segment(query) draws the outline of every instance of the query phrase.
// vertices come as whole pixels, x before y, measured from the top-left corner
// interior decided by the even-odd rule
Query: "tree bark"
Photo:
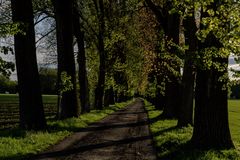
[[[230,133],[228,119],[228,111],[227,92],[227,88],[225,88],[227,83],[227,78],[220,82],[219,79],[225,74],[227,74],[227,69],[228,59],[227,58],[220,60],[225,66],[225,70],[221,72],[215,69],[211,70],[206,70],[198,69],[197,76],[195,107],[195,111],[194,128],[193,135],[191,141],[196,148],[218,148],[225,149],[232,148],[233,144]]]
[[[194,12],[193,10],[192,16],[187,17],[184,21],[185,37],[185,41],[189,48],[185,53],[185,61],[183,73],[181,88],[181,99],[180,112],[178,120],[178,126],[180,127],[184,127],[189,125],[193,125],[193,108],[194,90],[195,80],[196,74],[195,74],[193,61],[195,57],[196,53],[198,49],[198,40],[196,34],[196,33],[198,29],[195,22]]]
[[[99,26],[98,43],[98,49],[100,58],[99,71],[98,82],[97,86],[95,90],[95,107],[98,109],[102,109],[103,107],[103,99],[104,95],[105,81],[106,68],[105,61],[106,55],[105,57],[104,39],[105,28],[104,11],[104,7],[103,0],[98,0],[99,4],[99,10],[98,14],[99,22]]]
[[[165,107],[163,109],[162,117],[168,119],[173,119],[178,118],[179,108],[179,89],[180,85],[179,82],[175,81],[176,82],[172,81],[174,82],[167,82],[165,92],[165,98],[166,102],[165,103]]]
[[[80,99],[82,112],[90,112],[90,108],[89,93],[88,80],[87,76],[86,63],[86,59],[84,37],[84,32],[80,29],[82,28],[81,26],[79,14],[77,9],[75,5],[74,10],[74,16],[73,20],[74,34],[76,38],[78,47],[78,62],[79,70],[78,75],[80,87]]]
[[[181,87],[182,88],[181,93],[181,102],[179,112],[180,113],[178,117],[178,126],[181,127],[185,127],[189,125],[193,125],[193,104],[194,94],[195,76],[196,76],[194,70],[193,71],[193,66],[191,62],[185,59],[185,61],[183,75]]]
[[[20,103],[20,127],[24,129],[31,130],[41,130],[46,128],[46,124],[43,107],[41,93],[39,77],[36,54],[35,37],[34,25],[33,18],[34,20],[33,14],[32,1],[30,0],[21,1],[17,0],[11,0],[12,8],[12,12],[13,22],[19,23],[21,32],[17,33],[14,37],[14,42],[16,62],[17,73],[18,79],[19,99]]]
[[[178,118],[179,107],[180,101],[180,83],[177,77],[175,76],[170,76],[170,82],[166,82],[166,87],[165,91],[166,103],[164,110],[163,108],[163,112],[162,116],[165,118]],[[179,45],[179,39],[180,15],[176,13],[168,15],[167,25],[168,26],[166,31],[165,32],[167,39],[168,42],[172,41],[175,45]],[[166,47],[171,49],[167,49],[170,54],[177,54],[177,49],[175,46],[169,46],[171,47]],[[180,67],[176,66],[172,66],[175,70],[180,72]]]
[[[104,105],[105,107],[109,107],[110,103],[110,89],[106,89],[104,95]]]
[[[111,105],[115,104],[115,98],[114,100],[115,95],[114,97],[114,91],[113,87],[110,87],[109,94],[109,104]]]
[[[73,89],[69,91],[63,92],[61,100],[59,105],[60,107],[60,114],[58,118],[63,119],[71,117],[78,117],[80,114],[81,109],[80,108],[77,92],[76,81],[76,75],[75,60],[73,50],[73,1],[71,0],[63,0],[61,1],[57,0],[53,0],[53,2],[55,10],[56,19],[57,37],[57,41],[58,63],[58,85],[60,85],[60,76],[62,72],[66,72],[68,76],[71,76],[71,82],[73,86]]]

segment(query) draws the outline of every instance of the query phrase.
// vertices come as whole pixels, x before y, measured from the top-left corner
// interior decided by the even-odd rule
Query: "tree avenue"
[[[182,82],[182,90],[181,101],[180,106],[174,110],[170,110],[175,104],[168,105],[168,101],[172,102],[174,98],[170,98],[168,92],[173,94],[173,91],[169,91],[171,83],[167,82],[165,94],[166,100],[166,105],[163,111],[163,117],[169,117],[169,118],[173,117],[173,113],[176,113],[178,120],[178,126],[182,127],[192,123],[193,113],[193,107],[195,71],[192,69],[197,68],[195,99],[195,115],[193,136],[191,142],[196,148],[229,148],[233,147],[229,128],[228,115],[227,93],[228,73],[228,59],[229,53],[228,49],[225,45],[229,43],[230,39],[229,37],[222,38],[224,34],[230,34],[232,28],[228,26],[231,22],[232,16],[227,17],[223,12],[228,12],[238,4],[232,1],[223,2],[219,1],[211,1],[203,3],[191,1],[183,3],[171,1],[154,4],[151,0],[145,0],[146,3],[155,15],[160,24],[162,24],[164,33],[168,39],[167,40],[169,43],[174,42],[177,46],[179,38],[174,38],[174,33],[179,36],[180,26],[178,13],[184,17],[183,24],[185,30],[184,34],[186,46],[187,44],[189,49],[185,50],[183,75]],[[178,51],[171,46],[169,52],[179,56]],[[200,13],[201,17],[196,17],[196,13],[199,9],[203,10]],[[170,35],[168,32],[167,27],[169,26],[173,27]],[[165,14],[167,6],[174,6]],[[197,21],[200,21],[201,27],[197,29]],[[177,19],[173,20],[169,19],[168,15],[171,11],[170,17]],[[174,92],[179,93],[176,85]],[[176,95],[173,103],[178,101]],[[219,33],[220,27],[223,32]],[[177,24],[172,25],[173,21]],[[168,112],[172,114],[169,116]]]
[[[94,109],[101,110],[115,103],[128,100],[135,96],[143,97],[155,105],[157,110],[161,110],[160,119],[176,119],[178,122],[176,128],[183,128],[192,126],[193,132],[189,143],[193,148],[210,149],[214,148],[221,149],[229,149],[234,147],[229,128],[228,105],[228,90],[230,78],[228,71],[228,59],[230,55],[239,56],[240,50],[240,5],[239,1],[227,0],[223,1],[217,0],[198,1],[190,0],[183,1],[155,0],[120,0],[116,1],[108,0],[46,0],[42,1],[36,0],[14,0],[6,1],[4,7],[0,8],[0,23],[6,25],[0,25],[0,38],[5,39],[14,35],[14,47],[0,44],[2,53],[14,52],[16,61],[17,77],[20,108],[20,127],[27,130],[42,130],[47,129],[41,94],[49,87],[41,88],[40,84],[46,85],[51,82],[51,93],[57,92],[58,101],[56,118],[61,120],[79,116]],[[36,53],[40,56],[42,52],[46,52],[46,59],[50,57],[54,59],[55,64],[47,64],[45,69],[38,65]],[[12,63],[6,62],[0,58],[0,76],[9,76],[10,70],[14,68]],[[42,71],[53,71],[48,75],[38,75]],[[57,79],[54,75],[57,70]],[[7,5],[11,6],[11,11]],[[52,76],[54,80],[50,80]]]

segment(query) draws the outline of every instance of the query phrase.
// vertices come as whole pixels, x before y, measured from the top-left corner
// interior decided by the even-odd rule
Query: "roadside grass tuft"
[[[150,123],[150,129],[154,138],[154,142],[159,160],[240,160],[240,152],[239,148],[240,144],[240,139],[239,134],[237,138],[235,131],[239,132],[238,127],[236,124],[236,119],[230,114],[230,124],[234,142],[236,149],[226,150],[201,150],[195,149],[188,143],[191,138],[193,129],[191,126],[183,128],[176,128],[177,120],[164,120],[160,118],[161,111],[155,109],[155,107],[149,103],[150,102],[145,101],[145,107],[148,112]],[[233,107],[230,100],[230,111],[234,109],[231,108]],[[240,109],[238,113],[240,115]]]
[[[133,101],[127,101],[129,102],[118,103],[109,107],[106,107],[102,110],[93,110],[89,113],[83,114],[78,118],[72,118],[63,120],[53,121],[55,120],[48,121],[48,131],[44,132],[25,131],[20,129],[16,128],[9,130],[4,130],[0,131],[0,160],[6,160],[15,159],[13,160],[23,159],[27,156],[32,154],[36,154],[46,149],[50,146],[55,144],[73,133],[85,127],[94,122],[98,121],[102,119],[113,112],[122,108],[131,103]]]

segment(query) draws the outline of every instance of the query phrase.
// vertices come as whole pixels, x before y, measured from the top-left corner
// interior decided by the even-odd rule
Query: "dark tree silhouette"
[[[35,39],[35,33],[34,29],[32,1],[30,0],[18,1],[20,0],[11,0],[13,22],[19,24],[20,31],[14,36],[14,42],[16,62],[17,73],[18,79],[19,99],[20,103],[20,127],[29,130],[38,130],[45,129],[46,125],[42,101],[40,85],[38,69],[37,64],[36,54]]]
[[[207,69],[197,68],[196,92],[195,105],[194,132],[193,130],[192,142],[196,147],[203,148],[229,148],[233,147],[233,143],[231,139],[228,118],[228,105],[227,88],[225,88],[227,84],[227,78],[223,78],[228,72],[228,57],[218,57],[218,58],[213,60],[213,61],[221,64],[222,70],[214,69],[216,68]],[[221,45],[214,35],[210,34],[205,42],[201,47],[214,47],[212,46],[218,47]],[[223,80],[219,81],[220,77]]]
[[[61,81],[60,78],[62,73],[66,71],[67,75],[71,77],[71,82],[73,86],[73,88],[72,89],[62,93],[62,97],[59,98],[59,118],[64,119],[64,118],[75,117],[79,116],[80,112],[81,111],[79,102],[78,97],[76,85],[76,75],[75,62],[73,50],[73,0],[61,0],[63,1],[56,0],[52,0],[55,10],[56,25],[57,35],[57,41],[58,63],[58,81],[59,88],[58,86],[59,89],[61,85]]]
[[[164,32],[167,41],[170,42],[170,41],[174,43],[175,45],[179,45],[179,35],[180,19],[180,15],[177,13],[170,14],[169,12],[172,8],[172,6],[170,2],[165,4],[165,6],[163,7],[158,6],[153,3],[152,0],[145,0],[146,3],[151,10],[152,10],[156,17]],[[175,76],[169,76],[169,81],[166,81],[165,96],[165,107],[164,107],[162,116],[165,118],[176,118],[178,117],[180,98],[180,83],[177,77]],[[166,49],[170,54],[175,55],[177,54],[177,48],[174,46],[166,46]],[[176,71],[180,72],[180,67],[176,66],[172,66]]]
[[[104,36],[105,30],[104,9],[104,5],[103,0],[93,0],[95,1],[95,5],[97,12],[99,23],[98,39],[98,46],[97,46],[99,53],[100,60],[99,69],[98,82],[95,91],[95,107],[98,109],[102,109],[103,107],[103,102],[105,83],[106,66],[105,62],[106,56],[104,45]]]
[[[185,126],[192,125],[193,123],[193,106],[194,90],[194,86],[196,74],[194,70],[194,66],[193,61],[195,57],[198,50],[198,40],[196,34],[197,30],[198,30],[194,15],[195,15],[194,11],[192,11],[192,15],[187,17],[184,21],[185,37],[185,42],[189,47],[189,49],[185,51],[185,56],[184,61],[185,59],[183,74],[181,86],[181,97],[180,112],[178,120],[178,126],[182,127]]]
[[[82,29],[77,3],[75,3],[74,10],[74,16],[73,20],[74,34],[75,35],[78,47],[78,62],[79,70],[78,74],[80,87],[80,99],[82,112],[89,112],[90,110],[89,92],[88,83],[87,73],[86,66],[86,60],[84,37],[84,32]]]

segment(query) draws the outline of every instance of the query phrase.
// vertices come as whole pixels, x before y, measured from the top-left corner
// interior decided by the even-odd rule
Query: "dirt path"
[[[80,132],[76,133],[55,146],[47,152],[36,156],[30,159],[47,160],[155,160],[156,158],[155,152],[152,144],[152,140],[149,134],[149,130],[147,120],[147,116],[144,110],[142,101],[138,99],[138,100],[124,109],[114,113],[110,115],[101,121],[93,124],[88,127],[84,129]]]

